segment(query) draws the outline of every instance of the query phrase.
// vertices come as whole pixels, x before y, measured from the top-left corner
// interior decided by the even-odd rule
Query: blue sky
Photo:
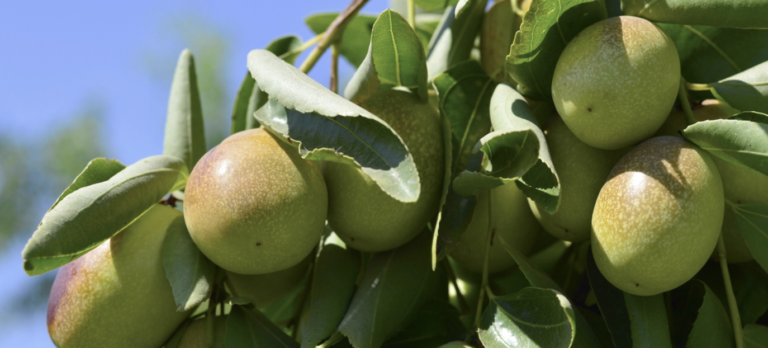
[[[350,0],[234,1],[92,1],[3,1],[0,5],[0,132],[22,138],[41,137],[65,123],[90,103],[98,101],[105,113],[103,137],[107,142],[108,155],[128,164],[147,156],[161,154],[167,101],[174,61],[166,67],[169,80],[160,82],[148,72],[141,58],[153,50],[180,52],[186,44],[167,34],[169,19],[191,16],[201,18],[228,36],[231,46],[225,71],[230,105],[246,70],[246,55],[251,49],[263,47],[275,37],[296,33],[305,40],[314,36],[302,20],[311,13],[342,10]],[[21,316],[0,326],[0,347],[53,347],[47,333],[44,311]],[[0,256],[0,307],[0,311],[8,305],[8,294],[22,292],[31,281],[22,271],[20,253],[23,244],[16,243]],[[327,86],[329,61],[326,56],[309,75]],[[377,14],[390,5],[388,0],[371,0],[362,12]],[[351,73],[351,68],[342,62],[342,75]]]

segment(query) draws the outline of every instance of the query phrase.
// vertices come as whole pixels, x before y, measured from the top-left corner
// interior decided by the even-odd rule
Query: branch
[[[353,0],[344,11],[339,14],[326,30],[321,42],[315,48],[301,65],[300,70],[305,73],[309,72],[320,58],[331,45],[334,42],[341,36],[348,23],[369,0]]]

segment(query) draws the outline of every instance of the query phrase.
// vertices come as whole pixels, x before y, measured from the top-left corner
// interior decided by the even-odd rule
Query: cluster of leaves
[[[732,346],[734,333],[723,303],[730,302],[733,290],[745,341],[765,341],[766,328],[754,325],[768,308],[768,207],[729,202],[756,262],[730,266],[731,281],[711,275],[717,266],[707,265],[694,280],[664,295],[639,297],[617,290],[597,270],[589,247],[543,238],[529,257],[498,238],[519,266],[492,278],[468,274],[446,258],[459,242],[473,212],[476,194],[512,182],[545,211],[558,211],[560,184],[539,122],[552,114],[551,80],[558,57],[568,42],[586,27],[609,16],[604,0],[534,1],[520,22],[518,2],[496,1],[487,12],[487,0],[415,0],[416,6],[444,12],[439,22],[418,20],[412,26],[398,13],[388,10],[377,16],[354,15],[359,7],[337,14],[313,15],[306,22],[317,33],[324,33],[317,47],[337,46],[336,50],[358,69],[342,96],[306,76],[314,61],[297,69],[292,62],[309,45],[294,36],[278,38],[265,49],[248,54],[248,71],[239,90],[232,114],[232,133],[262,125],[288,139],[305,159],[341,162],[361,168],[388,194],[403,202],[416,201],[420,191],[418,174],[408,149],[391,126],[356,104],[383,89],[406,88],[424,100],[437,103],[444,126],[446,173],[440,211],[424,234],[396,249],[371,255],[351,250],[328,234],[318,249],[311,271],[291,293],[274,304],[258,309],[247,299],[234,295],[215,266],[196,247],[183,224],[172,224],[163,245],[163,262],[179,310],[228,314],[223,341],[225,346],[299,346],[295,338],[301,335],[301,346],[408,347],[436,347],[456,340],[489,347],[712,346]],[[680,51],[683,74],[702,99],[711,95],[744,112],[727,119],[691,125],[683,136],[721,159],[768,175],[768,50],[748,42],[765,42],[768,15],[768,5],[752,7],[721,1],[680,1],[680,5],[639,1],[624,1],[624,13],[658,21]],[[129,166],[99,158],[91,162],[49,210],[23,253],[25,271],[39,275],[72,261],[124,229],[160,200],[170,203],[182,197],[189,171],[206,150],[194,60],[187,50],[180,57],[172,87],[163,155],[150,157]],[[188,325],[184,324],[165,346],[175,348]],[[731,16],[721,16],[724,7]]]

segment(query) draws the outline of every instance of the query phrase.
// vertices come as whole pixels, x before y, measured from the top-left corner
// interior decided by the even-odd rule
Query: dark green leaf
[[[760,325],[753,324],[749,324],[744,327],[743,331],[745,348],[764,348],[768,347],[768,327]]]
[[[570,347],[574,340],[575,332],[575,314],[568,299],[556,290],[528,287],[516,293],[492,299],[481,319],[479,330],[479,336],[485,347],[490,348],[525,347]]]
[[[522,173],[522,177],[516,181],[517,186],[529,197],[548,212],[553,213],[557,211],[559,203],[560,186],[559,179],[551,159],[545,137],[522,95],[507,84],[499,84],[494,92],[490,106],[491,111],[490,116],[494,131],[480,140],[483,145],[482,151],[490,158],[493,165],[491,174],[495,177],[501,177],[510,180],[518,177]]]
[[[163,348],[178,348],[182,338],[187,329],[193,320],[187,319],[179,326],[173,334],[163,346]]]
[[[460,0],[414,0],[414,3],[419,7],[427,11],[433,11],[442,10],[449,6],[456,5]]]
[[[66,264],[91,250],[129,225],[167,194],[184,185],[189,174],[185,163],[177,158],[166,156],[154,156],[143,159],[119,172],[106,181],[83,187],[68,195],[46,214],[22,253],[25,271],[30,275],[41,274]]]
[[[411,322],[401,331],[395,336],[384,343],[383,347],[392,348],[429,348],[438,347],[447,342],[464,339],[466,334],[466,330],[459,318],[459,314],[457,310],[447,302],[435,299],[429,299]]]
[[[513,12],[510,0],[495,1],[483,17],[480,32],[480,61],[484,71],[496,81],[501,82],[505,81],[507,75],[505,71],[505,61],[514,38],[515,32],[519,29],[522,18]]]
[[[216,269],[215,265],[202,254],[190,236],[185,223],[184,217],[180,216],[172,222],[169,227],[162,246],[162,259],[166,274],[172,288],[178,311],[186,311],[198,305],[207,299],[210,295]]]
[[[163,154],[181,159],[185,162],[187,168],[191,169],[206,152],[206,145],[202,111],[193,54],[186,48],[180,55],[171,87],[166,124]]]
[[[232,123],[231,134],[247,129],[257,128],[259,124],[253,116],[254,112],[264,105],[268,99],[268,95],[260,90],[254,79],[248,71],[237,93],[232,114]],[[299,37],[291,35],[278,38],[271,42],[266,48],[268,50],[279,56],[286,54],[300,47],[302,43]],[[282,58],[287,62],[292,64],[299,54],[295,53]]]
[[[586,27],[608,17],[606,11],[603,0],[565,0],[563,1],[533,1],[529,10],[525,13],[520,31],[516,33],[506,63],[507,72],[518,82],[517,90],[524,95],[536,99],[548,99],[551,95],[551,84],[558,59],[568,42]]]
[[[306,272],[297,285],[291,289],[289,293],[276,301],[259,310],[270,320],[275,323],[285,324],[292,319],[295,314],[299,311],[299,306],[302,305],[301,298],[307,288],[306,286],[309,280],[309,276],[310,272]]]
[[[740,205],[728,202],[731,209],[733,209],[736,216],[739,229],[754,258],[767,273],[768,271],[768,206],[764,205]]]
[[[84,187],[106,181],[125,168],[125,165],[116,160],[108,160],[105,158],[96,158],[89,162],[83,170],[67,188],[63,192],[49,210],[52,210],[60,201],[73,192]]]
[[[230,347],[299,347],[299,345],[276,326],[265,316],[257,310],[245,308],[241,306],[235,305],[232,309],[226,320],[225,341],[225,346]]]
[[[364,60],[369,43],[372,29],[377,16],[365,15],[359,14],[349,21],[343,35],[340,48],[340,54],[348,60],[355,67],[359,66]],[[305,19],[306,23],[315,34],[323,33],[336,18],[339,13],[324,13],[322,14],[315,14],[310,16]]]
[[[768,176],[768,124],[729,119],[727,120],[719,120],[699,122],[692,125],[683,130],[684,137],[715,156],[739,166],[753,169]]]
[[[302,347],[315,347],[325,338],[330,336],[336,329],[343,318],[354,292],[356,280],[359,272],[361,257],[359,253],[346,247],[343,243],[335,234],[331,234],[320,251],[316,261],[313,273],[308,307],[301,327]]]
[[[729,266],[731,275],[731,279],[742,323],[747,324],[755,323],[768,309],[768,275],[756,262],[752,261]]]
[[[703,26],[697,26],[657,23],[666,32],[675,43],[681,62],[681,73],[687,81],[697,83],[711,83],[736,74],[768,60],[768,47],[764,44],[768,39],[768,30],[749,30]],[[708,92],[690,92],[698,99],[712,98]]]
[[[442,19],[430,41],[427,56],[428,77],[430,81],[440,74],[456,65],[469,59],[481,22],[488,0],[466,0],[461,8],[455,7],[447,8]]]
[[[386,10],[381,13],[373,26],[368,54],[348,84],[344,92],[346,98],[356,103],[360,104],[379,90],[386,90],[395,87],[403,87],[416,92],[423,101],[427,101],[427,70],[425,53],[418,35],[402,16],[390,10]]]
[[[674,345],[680,347],[684,346],[689,347],[732,347],[734,343],[732,328],[728,315],[719,299],[704,282],[695,279],[671,291],[671,302],[672,336]]]
[[[625,304],[623,292],[608,282],[598,269],[593,257],[591,248],[590,246],[587,259],[587,272],[590,282],[591,287],[597,300],[598,306],[612,337],[613,342],[616,347],[632,347],[632,331],[629,319],[629,313]]]
[[[622,7],[624,14],[641,17],[658,22],[715,26],[720,27],[768,29],[768,4],[764,1],[702,0],[685,0],[667,1],[645,0],[622,0]]]
[[[276,108],[265,115],[257,116],[262,123],[278,133],[300,142],[299,152],[307,159],[353,161],[387,193],[401,202],[415,202],[420,194],[420,183],[414,161],[400,137],[383,121],[369,112],[329,90],[266,50],[253,50],[248,57],[248,65],[252,75],[259,83],[259,87],[270,95],[270,99],[280,103],[288,109],[281,112]]]
[[[768,113],[768,61],[763,63],[735,75],[712,84],[711,91],[718,99],[737,109],[744,111],[755,111]]]
[[[446,224],[443,221],[443,212],[450,194],[455,200],[458,196],[450,190],[452,173],[450,170],[444,170],[443,185],[438,215],[433,232],[433,239],[431,252],[432,258],[432,270],[436,269],[438,260],[443,258],[446,255],[443,251],[439,240],[440,226]],[[451,125],[445,113],[440,112],[442,131],[442,135],[444,151],[444,168],[448,169],[451,168],[452,158],[452,140]],[[457,216],[452,216],[461,218],[463,222],[459,223],[461,231],[465,230],[468,225],[469,221],[466,217],[471,215]],[[474,208],[474,199],[471,205]],[[461,208],[459,207],[454,205],[454,208]]]
[[[664,301],[663,294],[651,296],[638,296],[624,293],[624,300],[629,316],[629,320],[631,324],[632,337],[635,347],[672,347],[666,311]]]
[[[386,339],[394,335],[406,319],[417,312],[428,296],[433,294],[437,281],[436,273],[431,270],[429,249],[431,244],[431,234],[422,233],[412,241],[394,250],[375,254],[368,265],[350,306],[338,329],[356,348],[380,347]]]
[[[727,118],[733,120],[739,120],[756,122],[764,124],[768,124],[768,114],[758,112],[749,111],[745,112],[742,112]]]

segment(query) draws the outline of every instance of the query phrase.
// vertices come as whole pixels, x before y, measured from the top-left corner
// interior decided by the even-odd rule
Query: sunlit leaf
[[[704,0],[669,0],[665,1],[647,0],[622,0],[622,9],[625,15],[629,15],[641,17],[658,22],[715,26],[720,27],[745,28],[768,28],[768,3],[761,1]]]
[[[718,99],[737,109],[744,111],[755,111],[768,113],[768,61],[763,63],[735,75],[712,84],[711,91]]]
[[[58,198],[49,210],[52,210],[60,201],[73,192],[81,188],[106,181],[125,168],[125,165],[116,160],[108,160],[105,158],[96,158],[89,162],[83,170]]]
[[[709,121],[698,122],[683,130],[683,136],[711,154],[731,163],[763,173],[768,176],[768,124],[733,119]]]
[[[195,67],[194,58],[190,50],[186,49],[180,54],[171,87],[166,123],[163,154],[181,159],[186,163],[187,168],[191,169],[206,152],[206,143],[202,111]]]

